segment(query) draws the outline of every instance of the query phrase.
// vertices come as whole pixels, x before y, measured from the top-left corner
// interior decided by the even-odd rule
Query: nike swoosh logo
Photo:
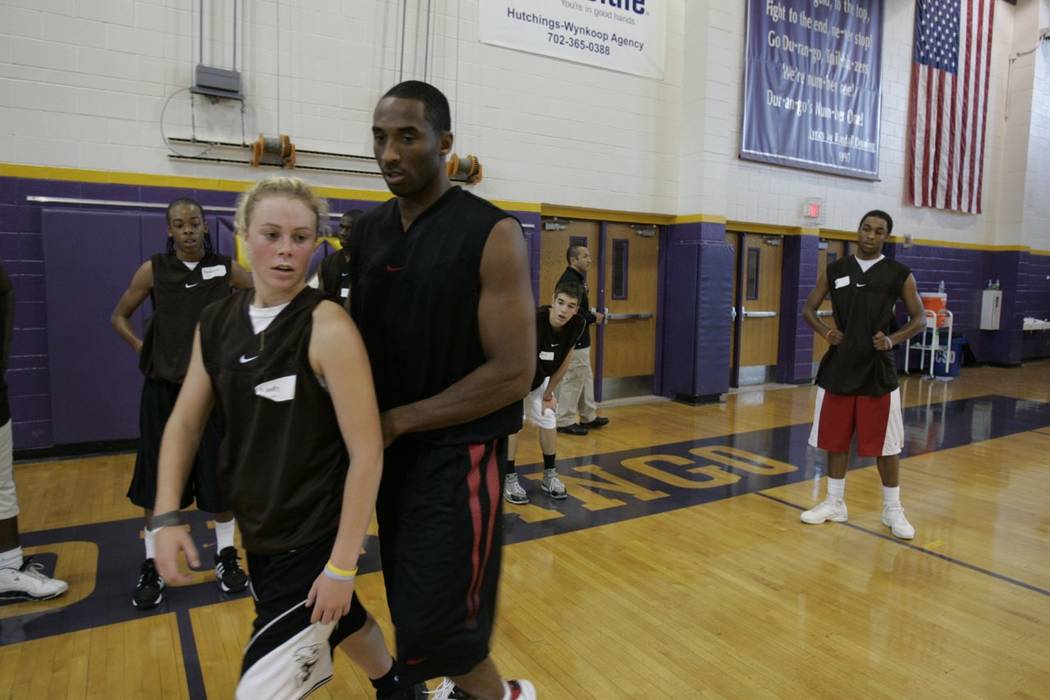
[[[387,266],[386,264],[386,271],[389,273],[394,272],[398,272],[404,269],[403,266],[399,267],[396,267],[388,264]]]
[[[867,285],[865,284],[858,283],[857,282],[856,287],[864,287]]]
[[[239,359],[239,362],[243,364],[252,361],[258,357],[258,355],[250,357],[246,357],[246,356],[242,354]]]
[[[347,277],[349,274],[349,272],[344,272],[339,274],[341,275],[339,276],[343,277]]]
[[[185,283],[185,288],[192,288],[196,286],[198,286],[199,283],[195,283],[191,284],[189,283]]]

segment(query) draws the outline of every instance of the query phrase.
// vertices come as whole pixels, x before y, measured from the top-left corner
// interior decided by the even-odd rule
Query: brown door
[[[658,251],[659,240],[656,227],[636,226],[610,222],[606,227],[604,258],[604,301],[608,313],[603,338],[602,399],[651,394],[655,363]]]
[[[818,276],[821,270],[825,270],[827,265],[845,256],[846,242],[841,240],[827,240],[821,239],[818,263]],[[821,336],[814,334],[813,354],[814,374],[819,363],[829,346],[826,340]],[[829,295],[823,301],[818,311],[818,315],[826,325],[834,329],[835,325],[831,310],[831,300]]]
[[[772,379],[778,356],[780,296],[783,252],[781,237],[746,233],[741,238],[740,246],[742,282],[739,286],[740,330],[739,364],[737,369],[738,385],[763,383]]]

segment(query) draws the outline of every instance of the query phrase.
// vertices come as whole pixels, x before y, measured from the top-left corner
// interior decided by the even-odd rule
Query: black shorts
[[[305,602],[311,587],[329,559],[336,536],[334,532],[318,541],[280,554],[263,555],[247,551],[247,560],[256,612],[251,639],[245,651],[237,697],[301,697],[330,679],[332,651],[345,638],[361,629],[367,621],[367,613],[354,592],[349,613],[333,625],[310,624],[311,608],[305,608]]]
[[[181,385],[161,380],[146,378],[143,385],[140,407],[140,437],[134,472],[127,494],[132,503],[146,509],[153,510],[156,496],[159,454],[164,428],[176,402]],[[227,500],[220,495],[216,480],[219,449],[223,433],[219,411],[213,410],[203,432],[193,466],[182,495],[180,508],[185,508],[195,501],[200,510],[211,513],[221,513],[230,509]]]
[[[502,546],[502,480],[506,470],[506,438],[480,444],[435,447],[401,439],[386,451],[377,509],[383,570],[389,605],[396,632],[397,656],[405,668],[403,676],[413,684],[443,675],[463,675],[487,657],[495,615]]]

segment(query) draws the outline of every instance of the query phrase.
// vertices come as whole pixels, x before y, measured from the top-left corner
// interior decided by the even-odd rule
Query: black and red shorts
[[[502,546],[502,481],[506,468],[506,438],[483,443],[440,447],[402,438],[385,452],[383,478],[377,504],[382,563],[389,606],[396,631],[397,657],[405,668],[404,678],[414,683],[441,676],[464,675],[487,657],[495,615]]]
[[[857,434],[857,455],[863,457],[876,457],[897,455],[901,452],[903,440],[903,423],[899,389],[878,397],[833,394],[818,386],[813,424],[809,440],[811,446],[831,452],[849,452],[852,435]]]

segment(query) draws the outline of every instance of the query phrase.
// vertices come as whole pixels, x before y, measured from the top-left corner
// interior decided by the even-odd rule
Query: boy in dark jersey
[[[883,489],[882,521],[897,538],[912,539],[915,532],[901,508],[899,481],[899,454],[902,448],[903,426],[898,383],[892,348],[923,330],[925,320],[914,277],[905,265],[884,257],[881,251],[894,226],[890,215],[876,209],[864,215],[859,225],[857,254],[836,260],[819,272],[817,284],[803,306],[803,317],[812,329],[826,338],[830,346],[820,364],[816,381],[818,385],[814,421],[808,444],[827,451],[828,484],[826,501],[800,514],[803,523],[846,522],[848,515],[843,495],[852,434],[857,434],[857,454],[862,457],[875,457]],[[817,316],[817,308],[830,293],[836,328],[829,327]],[[895,303],[902,298],[911,320],[903,327],[893,332]]]
[[[357,219],[363,214],[363,210],[355,209],[341,215],[339,226],[339,238],[341,249],[330,254],[322,261],[318,274],[318,288],[330,298],[341,304],[345,304],[349,293],[350,281],[349,275],[350,247],[353,226]]]
[[[149,520],[153,511],[157,482],[157,462],[162,434],[180,389],[190,357],[194,330],[204,306],[230,295],[233,287],[251,287],[251,276],[231,258],[213,252],[201,206],[193,199],[181,198],[170,203],[166,211],[168,241],[166,253],[154,255],[140,266],[113,311],[111,322],[115,330],[139,355],[139,366],[145,376],[140,405],[140,439],[133,478],[127,496],[136,505],[144,509],[146,526],[143,532],[146,552],[132,601],[137,610],[151,609],[162,601],[165,583],[155,570],[155,543]],[[221,430],[216,417],[210,420],[196,457],[193,477],[182,497],[182,508],[195,500],[201,510],[216,514],[215,525],[216,540],[215,571],[222,591],[236,594],[247,587],[247,577],[241,568],[234,540],[235,523],[228,509],[226,496],[215,489],[215,465]],[[148,296],[152,301],[153,315],[148,324],[144,340],[137,337],[130,318]]]
[[[534,372],[535,320],[524,239],[518,221],[488,202],[450,185],[444,161],[453,144],[447,98],[431,85],[410,80],[389,90],[373,111],[373,151],[387,185],[397,197],[367,212],[357,223],[351,245],[351,314],[360,329],[372,364],[386,448],[377,512],[385,583],[399,650],[413,681],[449,675],[468,695],[489,700],[535,697],[528,681],[503,682],[488,652],[494,618],[501,549],[501,462],[505,462],[505,439],[521,428],[522,404]]]
[[[297,178],[272,177],[258,183],[240,199],[235,226],[249,250],[256,286],[211,305],[202,313],[185,382],[164,433],[157,498],[157,566],[172,582],[189,580],[178,571],[176,557],[182,551],[192,567],[198,564],[198,553],[187,530],[181,526],[179,495],[190,472],[192,456],[214,403],[223,416],[226,429],[221,445],[218,481],[238,520],[249,563],[256,614],[251,641],[245,651],[236,698],[303,698],[332,677],[332,650],[339,644],[372,680],[380,698],[414,698],[414,689],[403,687],[380,630],[354,594],[356,565],[373,509],[382,468],[382,437],[365,349],[345,310],[305,284],[305,276],[328,205]]]
[[[65,581],[45,576],[42,563],[32,561],[32,557],[24,557],[19,537],[18,522],[19,509],[13,471],[12,426],[6,379],[6,374],[12,337],[15,301],[13,288],[4,267],[0,264],[0,344],[0,603],[21,600],[46,600],[60,596],[68,590],[68,585]]]
[[[583,291],[579,284],[564,280],[556,286],[551,305],[538,307],[536,318],[537,340],[537,364],[531,391],[525,399],[525,419],[538,428],[544,467],[541,490],[553,499],[564,499],[568,494],[555,469],[557,432],[555,392],[568,367],[570,352],[586,329],[587,321],[577,313]],[[504,498],[510,503],[519,505],[528,503],[529,499],[515,472],[518,434],[509,437],[507,472],[504,483]]]

